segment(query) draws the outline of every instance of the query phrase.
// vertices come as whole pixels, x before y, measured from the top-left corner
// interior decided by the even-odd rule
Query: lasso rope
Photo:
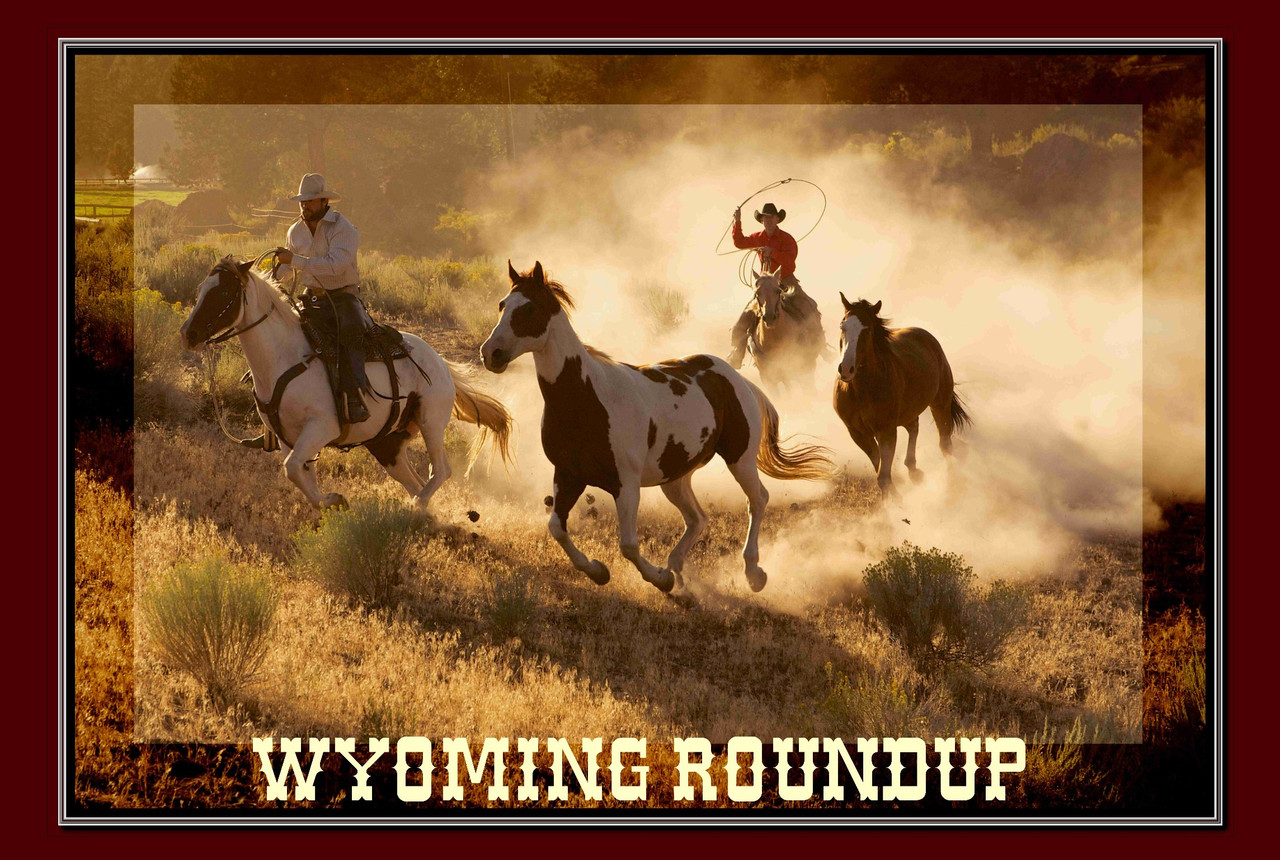
[[[753,267],[752,257],[757,254],[757,249],[733,249],[721,252],[720,248],[733,225],[732,219],[717,243],[715,252],[717,256],[726,256],[741,252],[742,256],[739,265],[738,274],[740,282],[746,286],[753,287],[754,283],[748,276]],[[793,178],[786,178],[767,185],[748,196],[735,208],[739,210],[756,197],[774,188],[793,182],[805,183],[817,189],[822,196],[822,208],[817,219],[812,227],[795,241],[798,243],[812,233],[821,221],[827,207],[827,198],[820,186],[808,180]]]

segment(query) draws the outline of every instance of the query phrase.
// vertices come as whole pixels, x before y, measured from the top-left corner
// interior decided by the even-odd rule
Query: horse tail
[[[816,444],[803,444],[784,449],[779,438],[779,417],[775,408],[761,389],[748,380],[744,380],[751,389],[757,403],[762,422],[762,436],[757,456],[757,467],[766,475],[779,479],[825,480],[834,477],[835,471],[829,448]]]
[[[491,432],[493,436],[495,446],[504,464],[509,466],[514,462],[510,446],[514,420],[503,404],[495,398],[478,390],[471,380],[473,373],[469,367],[446,361],[452,376],[456,391],[452,416],[479,426],[480,431],[473,440],[468,452],[467,473],[469,474]]]
[[[958,434],[962,432],[965,427],[971,427],[973,422],[971,418],[965,410],[961,399],[958,393],[953,387],[952,396],[950,406],[950,416],[954,432]]]

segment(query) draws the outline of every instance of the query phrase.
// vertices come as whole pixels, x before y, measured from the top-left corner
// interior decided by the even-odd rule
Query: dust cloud
[[[762,564],[798,589],[860,570],[888,546],[906,541],[960,553],[982,576],[1026,576],[1059,570],[1078,541],[1112,534],[1132,537],[1159,515],[1151,497],[1204,494],[1204,375],[1203,210],[1189,185],[1182,208],[1149,215],[1144,279],[1140,159],[1093,198],[1056,207],[1051,199],[1011,214],[980,210],[992,197],[960,181],[904,175],[880,146],[859,135],[859,107],[821,109],[826,128],[846,122],[851,133],[816,141],[791,133],[796,107],[652,107],[640,134],[611,134],[583,125],[471,187],[468,208],[495,215],[484,241],[498,258],[526,271],[538,261],[576,300],[573,325],[581,338],[623,362],[643,364],[697,352],[727,355],[729,330],[751,293],[739,280],[740,252],[717,255],[733,247],[724,233],[736,205],[756,189],[787,177],[799,179],[749,199],[743,209],[745,231],[754,232],[753,212],[769,201],[788,211],[783,227],[801,240],[796,276],[819,304],[830,347],[838,346],[841,296],[879,301],[892,326],[919,326],[936,335],[947,355],[974,426],[957,440],[958,457],[944,461],[930,415],[923,415],[917,449],[924,480],[913,484],[902,464],[907,435],[901,430],[893,476],[902,496],[866,518],[816,503],[829,486],[769,481],[778,533],[762,546]],[[769,393],[782,417],[782,432],[803,434],[827,445],[850,476],[872,480],[874,471],[831,409],[835,353],[791,391]],[[551,489],[551,470],[539,447],[541,403],[530,358],[522,358],[503,376],[483,379],[511,408],[521,426],[519,480],[539,498]],[[657,330],[645,308],[646,293],[656,287],[678,289],[689,302],[689,316],[676,326]],[[718,458],[694,479],[703,503],[742,505],[743,497]],[[667,504],[656,488],[645,491],[642,520]],[[1083,226],[1106,217],[1106,242]],[[607,120],[626,108],[601,108],[583,116]]]

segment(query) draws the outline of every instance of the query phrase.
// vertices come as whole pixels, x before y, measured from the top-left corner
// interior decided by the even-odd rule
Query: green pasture
[[[184,190],[165,190],[143,189],[134,190],[126,188],[114,189],[76,189],[75,202],[76,207],[93,205],[102,206],[133,206],[148,200],[161,200],[167,204],[175,206],[183,201],[190,191]]]

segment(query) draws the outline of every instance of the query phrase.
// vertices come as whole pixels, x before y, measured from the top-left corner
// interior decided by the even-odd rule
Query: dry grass
[[[911,726],[921,734],[1030,734],[1047,726],[1062,735],[1079,719],[1103,741],[1137,741],[1141,723],[1140,585],[1136,546],[1081,546],[1080,569],[1038,586],[1023,626],[1011,632],[1001,656],[978,670],[956,661],[929,679],[858,598],[837,592],[769,602],[749,596],[740,569],[741,512],[712,504],[705,544],[691,557],[693,588],[673,600],[642,582],[617,555],[613,507],[580,504],[574,535],[584,553],[610,562],[616,576],[607,588],[598,588],[571,569],[546,531],[542,503],[459,480],[447,482],[432,504],[437,520],[418,522],[397,555],[403,576],[393,608],[365,611],[309,581],[313,568],[298,557],[288,536],[316,518],[280,470],[279,457],[235,448],[206,427],[139,432],[137,474],[139,574],[144,580],[189,556],[214,551],[277,571],[282,598],[278,624],[248,724],[204,713],[180,680],[151,670],[154,654],[141,648],[140,734],[153,739],[246,742],[253,733],[351,735],[375,725],[430,737],[543,735],[668,738],[676,733],[724,742],[734,735],[850,737]],[[326,455],[318,465],[321,484],[347,495],[356,509],[410,512],[409,500],[365,452]],[[656,558],[674,543],[683,527],[674,511],[648,510],[641,550]],[[835,510],[860,510],[874,490],[843,485],[823,503]],[[767,520],[763,541],[772,543],[786,524]],[[165,721],[177,702],[186,710],[183,719]],[[474,526],[463,515],[474,508],[483,515]]]
[[[129,780],[117,753],[128,742],[133,720],[133,629],[131,592],[133,575],[133,519],[131,507],[123,492],[88,472],[75,471],[75,614],[74,639],[75,696],[75,795],[84,803],[108,802],[128,790]]]

